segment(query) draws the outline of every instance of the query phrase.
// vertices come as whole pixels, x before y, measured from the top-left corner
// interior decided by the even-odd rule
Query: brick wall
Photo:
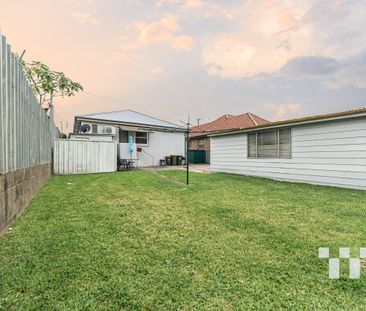
[[[0,175],[0,235],[5,232],[12,221],[29,203],[32,198],[47,181],[51,174],[51,164],[46,164],[37,166],[29,168],[11,172],[4,175]]]
[[[190,143],[190,150],[201,150],[210,151],[210,138],[195,139],[191,138]],[[203,146],[199,146],[199,142],[200,140],[203,144]]]

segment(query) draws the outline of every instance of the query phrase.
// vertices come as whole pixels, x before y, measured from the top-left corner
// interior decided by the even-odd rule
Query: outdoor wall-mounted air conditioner
[[[101,128],[102,132],[101,130],[102,134],[104,134],[115,135],[116,133],[116,127],[112,126],[102,126]]]
[[[80,130],[81,133],[86,134],[91,134],[92,132],[92,124],[88,123],[81,123]]]

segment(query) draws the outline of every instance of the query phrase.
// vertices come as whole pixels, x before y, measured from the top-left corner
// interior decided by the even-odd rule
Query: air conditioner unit
[[[102,133],[104,134],[115,135],[116,133],[116,128],[113,126],[103,126],[102,129]]]
[[[92,132],[92,124],[88,123],[81,123],[80,132],[84,134],[91,134]]]

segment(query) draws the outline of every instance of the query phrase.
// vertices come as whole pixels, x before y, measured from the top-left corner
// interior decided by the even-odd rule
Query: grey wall
[[[292,159],[255,159],[247,158],[247,134],[241,134],[215,137],[211,138],[211,167],[214,172],[225,172],[264,177],[281,180],[319,184],[351,188],[366,189],[366,117],[326,122],[310,125],[305,125],[292,127]]]

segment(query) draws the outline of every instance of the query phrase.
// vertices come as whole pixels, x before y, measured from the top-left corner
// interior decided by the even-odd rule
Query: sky
[[[1,33],[6,36],[14,52],[20,53],[25,49],[25,61],[41,60],[55,70],[64,72],[67,76],[83,85],[85,91],[71,98],[58,98],[55,103],[57,125],[65,132],[71,131],[75,115],[126,109],[131,109],[180,124],[190,114],[193,125],[210,121],[224,114],[238,114],[250,112],[272,121],[366,107],[366,1],[362,0],[308,0],[246,0],[48,0],[0,0],[0,21]]]

